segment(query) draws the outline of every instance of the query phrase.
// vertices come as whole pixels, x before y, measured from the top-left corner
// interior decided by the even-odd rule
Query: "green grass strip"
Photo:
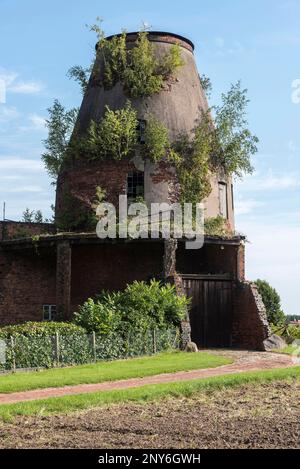
[[[0,406],[0,418],[7,421],[18,415],[38,415],[63,414],[112,404],[134,402],[145,402],[158,400],[170,397],[191,397],[200,392],[212,391],[240,386],[251,383],[258,384],[274,381],[283,380],[300,380],[300,367],[293,368],[288,368],[254,372],[241,373],[197,380],[155,385],[149,385],[137,388],[67,396],[14,404],[8,404]]]
[[[134,378],[141,378],[158,374],[169,373],[199,369],[212,368],[232,363],[234,361],[223,357],[202,352],[190,354],[178,351],[159,354],[154,356],[150,356],[125,360],[112,361],[71,367],[30,372],[21,372],[0,376],[0,393],[6,393],[71,385],[97,383]]]

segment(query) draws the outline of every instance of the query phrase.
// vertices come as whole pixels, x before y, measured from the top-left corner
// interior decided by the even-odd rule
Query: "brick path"
[[[271,353],[224,351],[213,352],[209,350],[210,353],[214,353],[234,358],[235,363],[214,368],[179,372],[152,376],[141,378],[136,378],[112,382],[107,382],[95,384],[83,384],[53,388],[39,389],[7,394],[0,394],[0,404],[9,404],[21,402],[37,400],[53,397],[59,397],[67,395],[71,395],[121,389],[134,388],[146,385],[167,383],[205,378],[244,372],[249,371],[255,371],[289,367],[293,366],[292,358],[287,355]]]

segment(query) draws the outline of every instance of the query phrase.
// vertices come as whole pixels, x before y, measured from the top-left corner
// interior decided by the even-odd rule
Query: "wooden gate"
[[[232,321],[232,281],[222,277],[217,277],[211,278],[186,275],[182,277],[186,295],[192,299],[190,310],[190,316],[192,340],[200,347],[231,347]]]

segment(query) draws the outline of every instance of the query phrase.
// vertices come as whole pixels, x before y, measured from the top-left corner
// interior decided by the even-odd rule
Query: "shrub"
[[[211,217],[206,219],[204,225],[205,234],[209,236],[224,236],[228,235],[228,231],[226,227],[225,220],[222,216],[219,216],[215,217]]]
[[[98,42],[97,53],[102,54],[104,66],[103,81],[103,86],[107,89],[112,88],[117,82],[121,82],[127,95],[134,98],[138,97],[149,96],[159,92],[163,89],[165,81],[180,67],[184,65],[179,44],[171,46],[170,51],[166,53],[159,60],[155,54],[153,44],[149,40],[147,31],[140,31],[133,47],[127,49],[126,40],[126,31],[107,40],[101,26],[95,24],[90,28],[98,35]],[[76,80],[85,85],[86,81],[84,71],[79,67],[75,67],[75,74],[72,72]]]
[[[86,142],[91,158],[104,159],[108,157],[111,157],[117,160],[120,160],[132,154],[135,148],[137,141],[137,113],[132,107],[130,102],[127,102],[126,107],[113,111],[107,105],[104,117],[99,123],[92,121],[89,127],[87,140]]]
[[[115,302],[109,300],[101,302],[90,298],[80,307],[79,312],[74,314],[74,321],[78,326],[82,326],[86,331],[91,332],[95,331],[96,332],[104,335],[109,333],[115,331],[120,328],[121,316],[119,312]]]
[[[122,333],[126,333],[129,331],[146,331],[154,328],[165,329],[173,325],[178,326],[181,320],[185,317],[189,300],[184,296],[176,296],[175,287],[170,285],[162,285],[159,281],[152,280],[149,284],[136,281],[128,286],[123,292],[110,293],[104,292],[98,296],[95,300],[89,299],[79,310],[75,315],[75,323],[89,330],[94,330],[103,334],[115,331]]]
[[[267,281],[258,279],[255,283],[261,296],[266,309],[268,320],[271,324],[278,325],[285,323],[286,318],[281,308],[281,299],[277,291],[273,288],[271,286]]]

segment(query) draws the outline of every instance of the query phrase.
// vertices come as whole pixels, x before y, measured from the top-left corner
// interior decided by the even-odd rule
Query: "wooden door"
[[[190,311],[190,316],[192,339],[199,347],[227,347],[231,346],[232,323],[232,285],[231,281],[225,280],[210,280],[185,277],[183,280],[185,292],[192,300]]]

